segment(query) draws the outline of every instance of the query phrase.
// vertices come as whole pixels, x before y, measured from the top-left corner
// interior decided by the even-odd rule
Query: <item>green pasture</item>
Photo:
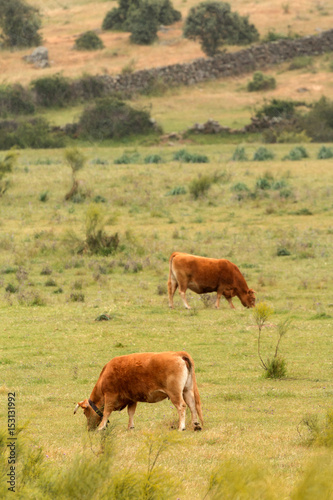
[[[153,405],[139,404],[135,418],[136,430],[127,432],[127,411],[111,415],[115,467],[117,471],[146,472],[148,460],[147,439],[171,441],[157,461],[161,470],[180,483],[178,491],[169,498],[191,499],[216,498],[247,498],[251,496],[206,496],[212,471],[235,460],[244,467],[257,467],[272,491],[270,498],[323,498],[315,487],[313,497],[299,494],[308,467],[317,462],[319,471],[328,452],[325,446],[307,445],[308,431],[301,421],[309,415],[323,421],[333,402],[333,312],[332,251],[333,173],[331,160],[317,160],[320,144],[305,144],[310,157],[296,162],[281,159],[294,147],[289,144],[266,146],[275,153],[275,159],[260,162],[251,160],[259,144],[244,144],[249,161],[230,161],[236,145],[185,145],[131,148],[82,147],[88,161],[77,174],[86,197],[79,203],[64,200],[73,180],[61,150],[21,151],[14,172],[8,175],[11,185],[0,199],[0,420],[6,432],[8,392],[15,391],[17,426],[25,425],[30,447],[41,447],[46,469],[67,470],[80,454],[94,463],[101,439],[96,433],[88,435],[83,414],[72,415],[76,403],[89,396],[104,364],[114,356],[144,351],[187,350],[194,358],[204,417],[204,431],[195,434],[190,427],[181,434],[172,429],[178,418],[169,400]],[[292,323],[279,349],[287,364],[287,377],[280,380],[264,379],[257,351],[258,329],[251,310],[244,309],[236,297],[232,311],[225,300],[217,311],[209,297],[187,292],[192,309],[185,310],[177,291],[174,310],[169,310],[167,297],[168,257],[176,250],[217,258],[226,258],[237,264],[259,300],[267,302],[275,311],[262,331],[262,352],[265,359],[273,356],[277,338],[277,325],[288,318]],[[87,214],[93,203],[103,220],[106,234],[119,234],[119,251],[109,256],[76,252],[85,238]],[[209,157],[209,163],[183,163],[172,159],[175,152],[182,149]],[[195,199],[189,190],[192,182],[205,176],[213,180],[207,192]],[[113,164],[122,154],[136,155],[136,163]],[[161,156],[161,164],[144,164],[144,158],[155,153]],[[263,178],[276,187],[259,189]],[[32,485],[23,498],[35,498]],[[109,321],[95,321],[102,313],[110,317]],[[264,494],[253,498],[269,498]]]

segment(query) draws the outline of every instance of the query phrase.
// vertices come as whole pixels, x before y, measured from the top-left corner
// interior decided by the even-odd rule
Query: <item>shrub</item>
[[[231,192],[232,190],[235,194],[236,193],[237,200],[240,201],[245,198],[247,198],[250,194],[250,190],[246,184],[241,182],[234,184],[231,188]]]
[[[114,160],[114,164],[134,164],[139,162],[140,155],[136,152],[130,154],[125,152],[122,156]]]
[[[328,159],[333,158],[333,152],[332,148],[327,147],[323,146],[322,146],[318,153],[317,158],[320,159]]]
[[[245,148],[241,146],[237,146],[231,158],[232,161],[247,161],[248,159],[248,158],[245,152]]]
[[[159,6],[157,3],[146,0],[141,0],[138,8],[131,10],[127,19],[130,33],[131,31],[130,41],[137,44],[144,45],[151,45],[156,39],[159,26],[158,14],[159,10]]]
[[[333,447],[333,410],[329,409],[326,414],[325,421],[320,421],[316,415],[307,415],[302,419],[301,424],[306,427],[308,432],[308,436],[307,440],[309,444],[321,446]]]
[[[75,200],[75,197],[79,195],[79,184],[76,177],[78,171],[83,168],[86,160],[82,152],[76,148],[67,148],[64,152],[64,158],[67,164],[72,170],[72,186],[69,192],[65,196],[65,200]]]
[[[64,147],[65,139],[63,135],[52,131],[49,124],[45,118],[34,118],[30,119],[17,121],[4,121],[0,122],[0,150],[7,150],[13,147],[38,149],[47,148],[53,148]]]
[[[93,31],[89,30],[80,35],[75,41],[75,49],[78,50],[96,50],[103,49],[104,45],[102,41],[98,35]]]
[[[102,29],[105,30],[123,30],[123,26],[126,19],[127,10],[126,12],[124,12],[119,8],[114,7],[112,10],[108,11],[103,21],[102,25]]]
[[[286,364],[285,360],[282,358],[277,356],[272,359],[268,359],[266,363],[267,367],[266,372],[265,370],[264,377],[267,378],[280,379],[285,377],[287,373]]]
[[[80,137],[98,140],[113,138],[121,138],[133,134],[142,134],[154,131],[154,125],[150,117],[149,112],[142,110],[136,110],[117,98],[104,97],[96,100],[95,103],[86,107],[81,115],[78,125],[78,133]]]
[[[209,161],[208,157],[206,155],[202,155],[194,153],[193,154],[184,149],[183,149],[174,153],[173,158],[173,160],[177,160],[186,163],[208,163]]]
[[[253,160],[256,161],[264,161],[272,159],[275,157],[275,154],[271,151],[264,147],[259,147],[257,151],[254,153]]]
[[[38,32],[41,26],[41,18],[38,9],[29,5],[23,0],[0,0],[0,28],[2,32],[1,37],[5,46],[14,47],[30,47],[39,45],[42,40],[41,36]]]
[[[270,118],[276,117],[289,119],[295,115],[295,107],[298,106],[303,105],[303,103],[289,100],[277,99],[274,98],[270,101],[262,106],[256,113],[255,116],[259,118],[266,116]]]
[[[308,157],[309,156],[306,150],[303,146],[297,146],[291,150],[288,155],[287,155],[282,159],[284,160],[288,160],[297,161]]]
[[[87,211],[86,218],[86,238],[84,248],[87,251],[94,254],[111,255],[117,251],[119,244],[118,232],[108,237],[104,230],[104,221],[105,219],[104,214],[99,206],[95,204],[91,204]]]
[[[162,163],[163,161],[162,157],[161,156],[157,154],[152,154],[154,155],[149,155],[144,158],[144,163],[148,164],[153,163],[157,164],[158,163]]]
[[[70,81],[59,73],[57,74],[33,80],[31,84],[33,91],[35,92],[37,101],[39,105],[47,107],[64,107],[72,100],[72,93]]]
[[[184,24],[184,37],[193,40],[199,39],[203,52],[209,56],[213,56],[218,52],[220,47],[224,44],[238,45],[247,44],[258,40],[259,36],[258,32],[254,25],[249,23],[248,18],[232,12],[229,4],[224,2],[209,1],[205,1],[191,8]]]
[[[320,141],[327,142],[333,141],[333,101],[326,98],[325,96],[316,101],[312,106],[309,112],[307,113],[299,119],[299,127],[305,130],[309,137],[310,137],[315,141]]]
[[[5,117],[9,114],[18,115],[26,115],[35,113],[35,108],[32,97],[31,93],[27,90],[20,84],[8,85],[2,84],[0,87],[0,116]]]
[[[176,186],[167,193],[168,196],[173,196],[177,195],[186,194],[186,188],[183,186]]]
[[[192,180],[189,186],[189,191],[191,195],[192,195],[194,199],[197,199],[206,195],[211,186],[212,182],[212,180],[210,176],[206,175],[202,175],[197,178]]]
[[[8,152],[2,160],[0,160],[0,197],[6,192],[9,186],[9,182],[8,179],[4,179],[5,176],[12,172],[13,168],[15,165],[17,158],[17,154],[13,152]]]
[[[247,87],[247,89],[249,92],[265,90],[274,89],[276,88],[276,81],[274,77],[270,77],[265,75],[261,72],[260,73],[259,71],[254,73],[252,81],[248,82]]]
[[[311,67],[313,65],[313,61],[312,57],[308,56],[298,56],[293,59],[288,68],[290,70],[302,69]]]

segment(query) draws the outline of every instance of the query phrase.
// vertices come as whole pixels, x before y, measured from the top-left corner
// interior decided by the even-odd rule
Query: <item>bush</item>
[[[186,163],[208,163],[209,161],[208,157],[206,155],[202,155],[194,153],[190,153],[184,149],[182,149],[174,153],[173,160],[177,160]]]
[[[302,69],[312,67],[313,63],[313,61],[312,57],[308,56],[298,56],[293,59],[288,68],[290,70]]]
[[[42,118],[34,118],[34,119],[15,121],[0,121],[0,150],[7,150],[13,147],[38,149],[47,148],[56,148],[63,147],[65,143],[65,139],[63,135],[51,131],[50,126],[46,119]]]
[[[12,47],[27,47],[38,46],[42,40],[41,36],[38,32],[41,26],[41,18],[38,10],[25,2],[24,0],[0,0],[0,28],[2,32],[1,37],[5,46]]]
[[[32,81],[32,88],[36,95],[37,103],[42,106],[49,107],[63,107],[67,105],[72,99],[72,94],[71,85],[68,79],[58,73],[52,76],[40,78]]]
[[[254,25],[249,23],[248,18],[232,12],[229,4],[224,2],[210,1],[205,1],[191,8],[184,24],[184,37],[193,40],[199,39],[203,52],[209,56],[213,56],[218,52],[220,47],[224,44],[238,45],[247,44],[258,40],[259,36],[258,32]]]
[[[306,150],[303,146],[297,146],[291,150],[288,155],[287,155],[282,159],[284,160],[288,160],[297,161],[308,157],[309,156]]]
[[[0,116],[6,118],[7,114],[18,115],[25,114],[23,115],[32,114],[35,112],[35,108],[32,97],[31,93],[27,90],[20,84],[8,85],[2,84],[0,87]]]
[[[265,90],[274,89],[276,88],[276,81],[274,77],[270,77],[265,75],[261,72],[260,73],[259,71],[254,73],[252,81],[248,82],[247,87],[247,89],[249,92]]]
[[[85,32],[78,37],[75,41],[75,49],[78,50],[98,50],[104,48],[104,44],[100,38],[94,31],[90,30]]]
[[[257,118],[261,118],[265,116],[272,118],[276,117],[281,118],[289,119],[295,115],[295,107],[298,106],[303,105],[304,103],[287,100],[279,99],[273,99],[265,104],[257,111],[255,115]]]
[[[267,368],[264,374],[264,378],[268,378],[279,379],[283,378],[287,375],[286,363],[284,359],[278,356],[272,359],[268,359],[266,364]]]
[[[211,186],[212,182],[212,180],[210,176],[206,175],[201,175],[203,176],[200,176],[196,179],[192,180],[189,186],[189,191],[191,195],[192,195],[194,199],[197,199],[206,195]]]
[[[319,101],[315,102],[309,112],[299,119],[299,124],[300,128],[305,130],[308,135],[315,141],[329,142],[333,141],[333,102],[325,97],[321,97]]]
[[[241,182],[234,184],[231,188],[231,192],[232,190],[235,194],[236,193],[237,200],[240,201],[246,198],[250,195],[250,190],[246,184]]]
[[[328,159],[333,158],[333,152],[332,148],[327,147],[323,146],[322,146],[318,153],[317,158],[320,159]]]
[[[86,107],[81,115],[78,125],[78,133],[80,137],[100,140],[126,137],[133,134],[143,134],[151,132],[155,130],[154,125],[150,117],[149,112],[142,110],[137,110],[129,106],[119,99],[110,97],[96,99],[95,104],[91,104]]]
[[[112,10],[108,11],[103,21],[102,25],[102,29],[105,30],[123,30],[123,26],[125,22],[126,18],[127,12],[128,11],[124,12],[119,8],[114,7]]]
[[[248,158],[245,152],[245,148],[241,146],[237,146],[231,158],[232,161],[247,161],[248,159]]]
[[[131,33],[130,40],[134,43],[142,45],[151,45],[156,39],[159,26],[158,16],[159,10],[159,5],[155,2],[147,0],[141,0],[138,8],[131,10],[127,18],[128,29]]]
[[[125,153],[120,157],[114,160],[114,164],[134,164],[139,162],[140,155],[136,152],[135,153],[129,154],[130,153]]]
[[[253,160],[256,161],[264,161],[269,160],[274,158],[275,156],[273,152],[264,147],[259,147],[257,151],[254,153]]]
[[[153,163],[157,164],[158,163],[162,163],[163,161],[162,157],[161,156],[157,154],[152,154],[154,155],[149,155],[144,158],[144,163],[148,164]]]

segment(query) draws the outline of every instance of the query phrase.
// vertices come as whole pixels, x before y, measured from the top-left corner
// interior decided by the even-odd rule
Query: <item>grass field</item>
[[[180,434],[170,428],[176,423],[176,411],[167,400],[155,405],[138,404],[135,431],[127,432],[127,412],[112,415],[114,442],[114,465],[117,470],[147,471],[147,439],[171,441],[158,462],[162,470],[181,481],[180,490],[169,498],[204,499],[211,472],[233,459],[247,471],[259,466],[259,481],[266,479],[271,492],[243,498],[290,498],[300,485],[308,466],[327,454],[326,446],[306,446],[307,429],[299,423],[309,414],[323,420],[332,406],[333,387],[332,354],[333,285],[332,280],[332,196],[333,176],[330,160],[317,160],[318,144],[305,145],[310,157],[301,161],[282,161],[293,145],[274,145],[275,159],[263,162],[251,161],[259,144],[244,145],[250,161],[230,162],[236,145],[185,146],[188,151],[208,155],[209,164],[186,164],[172,159],[177,147],[132,148],[125,151],[139,154],[135,164],[115,165],[114,160],[123,154],[124,148],[82,147],[88,161],[78,176],[88,197],[81,204],[63,201],[71,185],[71,170],[65,165],[62,151],[21,151],[9,189],[1,199],[0,244],[0,313],[1,317],[0,400],[0,421],[6,424],[8,392],[15,390],[17,425],[25,425],[33,446],[41,446],[46,469],[70,469],[78,453],[93,462],[97,460],[94,453],[99,447],[99,436],[87,434],[83,414],[72,415],[76,403],[89,396],[104,364],[115,356],[134,352],[176,350],[187,350],[195,360],[205,423],[202,433],[185,432]],[[277,340],[276,325],[289,318],[292,322],[279,350],[287,364],[287,377],[280,380],[264,379],[257,352],[258,330],[251,310],[244,309],[236,297],[234,312],[224,300],[217,311],[209,299],[187,292],[192,311],[185,310],[177,293],[174,310],[169,310],[166,292],[169,254],[177,250],[234,261],[257,293],[257,301],[266,301],[275,311],[264,328],[262,342],[263,358],[272,357]],[[76,252],[79,242],[85,239],[86,216],[93,202],[104,219],[107,234],[119,233],[120,251],[108,257]],[[206,195],[196,200],[190,194],[190,183],[201,175],[210,175],[215,179]],[[256,190],[257,181],[266,178],[281,188]],[[144,157],[155,152],[163,158],[162,164],[143,164]],[[102,312],[110,315],[110,321],[94,321]],[[322,498],[315,488],[313,495],[293,498]],[[38,498],[27,489],[24,498]],[[239,190],[240,183],[248,188],[245,194]],[[184,194],[172,195],[180,186]]]

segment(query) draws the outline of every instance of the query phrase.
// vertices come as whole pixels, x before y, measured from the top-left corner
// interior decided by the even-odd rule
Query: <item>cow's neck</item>
[[[99,408],[103,406],[104,406],[104,396],[98,384],[96,384],[90,396],[91,401]]]

